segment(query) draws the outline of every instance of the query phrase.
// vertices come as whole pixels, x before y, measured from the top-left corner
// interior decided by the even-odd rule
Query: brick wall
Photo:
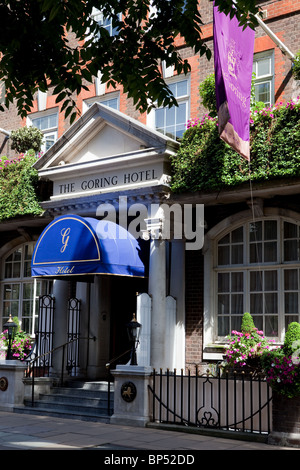
[[[202,341],[203,335],[203,258],[201,251],[186,251],[186,367],[193,369],[193,364],[198,364],[202,362],[202,353],[203,345]]]
[[[300,447],[300,397],[288,398],[277,394],[273,394],[272,407],[272,431],[268,439],[268,443],[272,445],[277,445],[295,447]]]

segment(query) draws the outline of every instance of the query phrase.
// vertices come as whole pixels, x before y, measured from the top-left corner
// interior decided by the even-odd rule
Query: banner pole
[[[256,14],[255,16],[259,24],[266,33],[280,49],[289,59],[293,61],[295,60],[295,56],[285,45],[271,30],[264,22],[259,15],[260,14]]]

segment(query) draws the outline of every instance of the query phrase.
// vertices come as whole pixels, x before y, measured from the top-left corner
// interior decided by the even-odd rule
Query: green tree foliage
[[[175,192],[192,191],[214,191],[229,188],[248,181],[251,175],[251,181],[264,181],[276,178],[300,176],[300,102],[295,103],[291,101],[285,104],[253,112],[250,121],[250,165],[236,152],[219,138],[217,120],[207,115],[201,120],[189,122],[187,130],[184,134],[179,151],[171,160],[173,171],[172,188]]]
[[[0,221],[22,215],[39,215],[43,212],[38,200],[37,191],[38,176],[37,172],[32,166],[36,159],[35,153],[31,151],[24,155],[13,160],[9,160],[4,157],[1,158],[0,165]]]
[[[187,73],[190,68],[187,60],[181,58],[180,51],[176,48],[175,39],[180,35],[188,47],[193,48],[195,53],[206,54],[207,58],[211,58],[211,51],[201,36],[202,22],[197,0],[154,0],[150,6],[150,0],[112,0],[108,1],[90,0],[70,0],[66,1],[54,0],[5,0],[0,2],[0,80],[4,83],[6,92],[6,106],[15,99],[19,114],[23,117],[31,110],[34,95],[38,89],[45,91],[50,88],[57,97],[57,102],[64,102],[62,108],[72,122],[76,117],[74,96],[87,86],[100,71],[102,75],[102,81],[114,86],[119,82],[140,111],[149,111],[156,101],[160,105],[169,106],[176,104],[176,100],[161,76],[160,69],[160,61],[165,61],[167,66],[173,65],[177,73]],[[226,0],[216,0],[217,5],[231,15],[236,15],[243,26],[249,22],[253,27],[257,22],[254,16],[258,10],[255,0],[237,0],[233,8],[233,2]],[[111,17],[116,35],[110,36],[105,28],[99,26],[92,16],[93,8],[101,10],[104,17]]]

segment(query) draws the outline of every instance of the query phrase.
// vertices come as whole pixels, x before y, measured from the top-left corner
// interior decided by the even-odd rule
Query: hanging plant
[[[10,136],[11,142],[11,148],[19,153],[25,153],[30,150],[35,150],[33,151],[38,152],[41,150],[41,146],[43,141],[43,133],[37,128],[33,126],[28,127],[23,127],[16,130],[12,131]]]

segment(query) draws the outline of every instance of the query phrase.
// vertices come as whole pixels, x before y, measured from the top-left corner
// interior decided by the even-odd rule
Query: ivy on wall
[[[206,114],[202,120],[188,122],[188,128],[184,134],[179,151],[171,160],[173,172],[171,188],[174,192],[195,191],[212,191],[232,187],[248,181],[251,175],[251,181],[264,181],[276,178],[300,176],[300,103],[299,98],[296,102],[280,103],[273,107],[252,111],[250,121],[250,164],[219,138],[217,119]]]
[[[34,151],[29,151],[17,158],[10,160],[5,157],[0,158],[0,221],[22,215],[40,215],[43,211],[39,203],[37,193],[38,177],[38,173],[32,166],[37,158]]]

